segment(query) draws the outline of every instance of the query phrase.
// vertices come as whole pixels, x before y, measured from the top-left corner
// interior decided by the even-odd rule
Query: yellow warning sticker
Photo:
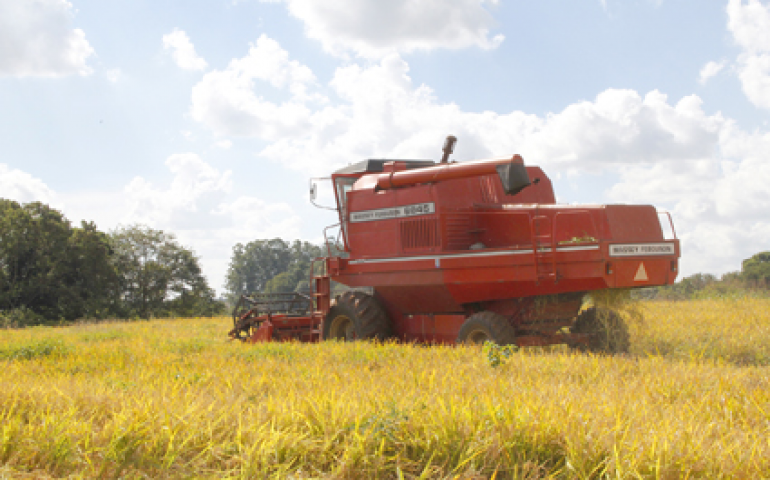
[[[649,279],[645,268],[643,262],[640,262],[639,268],[638,269],[634,278],[634,281],[648,281]]]

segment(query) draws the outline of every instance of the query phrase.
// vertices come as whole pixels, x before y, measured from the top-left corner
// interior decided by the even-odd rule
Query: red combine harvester
[[[396,339],[429,343],[484,342],[530,346],[564,343],[585,350],[614,352],[628,350],[628,330],[619,314],[596,307],[582,308],[587,293],[608,289],[646,287],[672,284],[677,276],[679,248],[670,215],[661,216],[651,205],[556,205],[551,181],[538,166],[525,166],[520,156],[457,163],[448,161],[456,138],[449,136],[445,144],[442,161],[366,160],[339,170],[331,175],[340,221],[336,245],[327,244],[328,256],[316,260],[311,270],[311,295],[291,294],[243,296],[235,310],[231,337],[252,342],[279,340],[317,341],[327,339]],[[330,288],[333,280],[352,288],[332,300]],[[660,219],[667,219],[672,239],[665,238]],[[313,183],[310,200],[316,197]]]

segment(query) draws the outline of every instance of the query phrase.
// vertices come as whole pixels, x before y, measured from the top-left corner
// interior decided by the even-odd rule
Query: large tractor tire
[[[571,329],[571,333],[588,334],[592,336],[587,344],[577,344],[573,347],[582,351],[611,354],[618,353],[628,353],[630,346],[630,338],[626,323],[616,312],[603,308],[591,307],[580,313]]]
[[[499,314],[488,311],[484,311],[473,314],[463,323],[458,334],[457,342],[467,344],[482,344],[488,341],[495,343],[502,346],[509,345],[514,345],[516,341],[515,329],[505,317]]]
[[[371,295],[358,291],[347,291],[338,297],[335,304],[331,308],[324,322],[323,339],[335,339],[349,341],[360,339],[371,339],[384,340],[392,336],[391,324],[385,309],[379,301]]]

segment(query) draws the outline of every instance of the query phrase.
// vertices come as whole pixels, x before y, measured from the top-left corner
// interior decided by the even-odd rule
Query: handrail
[[[596,225],[590,211],[585,209],[555,212],[552,216],[544,215],[530,215],[530,227],[536,274],[539,279],[541,262],[539,257],[550,248],[551,257],[550,262],[553,276],[558,280],[557,271],[557,261],[558,243],[556,239],[556,231],[557,221],[560,216],[574,215],[577,214],[587,215],[591,223],[590,225],[594,235],[598,235]],[[534,224],[538,218],[547,219],[550,223],[550,228],[546,235],[541,235],[540,228],[536,228]],[[546,247],[541,248],[537,238],[545,236],[550,239],[550,244]],[[591,236],[592,241],[587,241],[584,243],[598,243],[598,238]],[[584,232],[588,237],[588,232]]]
[[[678,239],[676,232],[670,212],[666,211],[659,211],[655,210],[658,215],[658,216],[665,215],[668,217],[669,222],[673,236],[674,240]]]
[[[324,228],[323,232],[324,238],[324,244],[327,250],[327,256],[329,257],[333,256],[329,244],[329,238],[327,232],[330,228],[341,227],[341,223],[335,223],[337,224],[330,225]],[[342,232],[342,228],[340,228],[334,241],[335,248],[341,251],[348,252],[346,243],[341,250],[339,243],[339,237]]]

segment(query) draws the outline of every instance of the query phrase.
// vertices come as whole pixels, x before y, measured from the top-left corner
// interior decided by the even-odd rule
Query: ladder
[[[531,221],[532,243],[533,247],[536,278],[538,283],[543,280],[557,280],[556,263],[556,246],[553,240],[553,230],[551,226],[551,220],[548,216],[542,215],[535,215]]]
[[[315,259],[311,263],[311,269],[310,273],[311,277],[311,295],[313,300],[312,317],[314,320],[311,334],[315,336],[320,340],[322,336],[323,321],[331,307],[331,278],[329,274],[329,257]],[[315,266],[318,261],[323,261],[323,273],[315,274]]]

